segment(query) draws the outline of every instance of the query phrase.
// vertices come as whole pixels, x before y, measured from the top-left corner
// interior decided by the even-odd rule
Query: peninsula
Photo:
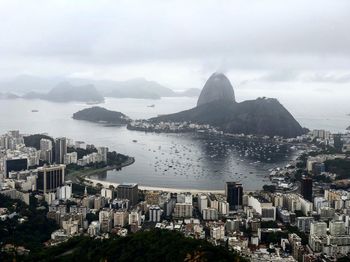
[[[241,102],[236,102],[233,88],[229,80],[224,74],[218,73],[214,73],[207,81],[199,97],[196,107],[188,110],[173,114],[165,115],[150,119],[150,123],[171,122],[188,122],[203,125],[209,125],[217,128],[225,132],[239,134],[243,133],[245,134],[269,136],[294,137],[301,135],[306,132],[284,106],[279,103],[277,99],[271,98],[258,98],[255,100],[249,100]]]

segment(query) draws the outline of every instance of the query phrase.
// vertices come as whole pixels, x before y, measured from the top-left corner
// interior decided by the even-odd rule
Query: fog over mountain
[[[75,100],[80,101],[103,101],[102,97],[129,98],[158,99],[162,97],[193,96],[198,96],[200,91],[199,89],[194,88],[183,91],[175,91],[162,85],[155,81],[149,81],[143,78],[137,78],[124,81],[102,80],[97,80],[78,78],[62,78],[64,77],[48,78],[26,75],[21,75],[5,81],[0,81],[0,89],[7,93],[3,94],[0,98],[14,98],[22,96],[22,97],[31,99],[35,98],[52,100],[71,101],[74,96],[73,94],[71,98],[69,92],[87,92],[89,93],[94,92],[90,97],[96,100],[85,98],[78,99],[78,94]],[[57,95],[57,99],[53,97]]]
[[[165,87],[175,90],[182,90],[201,87],[209,74],[214,71],[224,72],[229,78],[235,80],[237,90],[250,90],[254,94],[261,89],[271,89],[272,83],[279,83],[272,88],[287,92],[292,87],[299,90],[313,90],[318,88],[335,89],[350,93],[347,88],[350,83],[350,36],[348,32],[350,3],[346,0],[333,1],[329,0],[289,0],[285,1],[269,0],[265,4],[261,1],[223,1],[205,0],[199,4],[195,1],[170,1],[152,0],[141,3],[135,0],[125,1],[79,1],[74,4],[70,1],[2,0],[0,4],[0,38],[0,78],[3,79],[24,74],[54,78],[79,78],[95,80],[107,79],[121,81],[141,77],[158,82]]]
[[[217,127],[226,132],[258,135],[266,136],[272,136],[295,137],[306,132],[292,115],[277,99],[264,97],[253,100],[248,100],[238,103],[236,102],[235,97],[234,90],[228,78],[223,73],[214,73],[209,78],[205,84],[197,102],[197,107],[177,113],[168,115],[163,115],[150,120],[154,122],[188,122],[200,124],[208,124],[212,126]]]

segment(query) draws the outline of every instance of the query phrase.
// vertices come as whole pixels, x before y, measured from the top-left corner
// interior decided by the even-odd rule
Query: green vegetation
[[[314,179],[312,180],[316,182],[331,183],[332,181],[332,179],[330,177],[323,175],[316,175],[312,177]]]
[[[326,170],[329,172],[337,174],[337,179],[349,179],[350,177],[350,159],[335,159],[333,160],[328,160],[324,162],[325,164]]]
[[[42,249],[43,245],[43,242],[49,240],[52,232],[58,228],[54,221],[47,219],[46,215],[47,211],[47,207],[41,209],[37,209],[37,203],[35,198],[31,198],[31,206],[28,206],[23,202],[19,200],[13,200],[4,195],[0,194],[0,207],[6,207],[12,212],[16,212],[20,217],[24,217],[28,220],[21,224],[18,220],[18,216],[4,221],[0,221],[0,245],[8,244],[9,243],[18,246],[23,246],[26,248],[31,250],[32,253]],[[0,253],[0,261],[3,261],[4,254]]]
[[[95,148],[86,148],[88,149],[81,148],[67,147],[67,152],[69,153],[76,152],[77,154],[78,159],[84,158],[82,157],[92,153],[97,152],[97,149]]]
[[[58,246],[46,249],[32,254],[23,261],[128,261],[217,261],[245,261],[244,259],[222,247],[216,247],[203,240],[196,240],[184,237],[181,233],[177,232],[162,230],[152,230],[150,231],[140,232],[123,238],[117,237],[105,240],[96,240],[86,237],[78,237],[71,240]]]
[[[38,150],[40,150],[40,140],[43,139],[47,139],[52,141],[53,147],[55,143],[53,138],[49,136],[40,134],[33,134],[35,135],[24,136],[24,143],[26,147],[33,147],[37,149]]]
[[[108,152],[107,157],[107,164],[111,166],[119,166],[126,162],[127,161],[129,157],[125,155],[117,153],[118,152],[113,151],[112,152]]]
[[[76,195],[82,196],[84,194],[85,186],[80,184],[74,183],[72,185],[72,192]],[[87,192],[90,195],[94,195],[101,192],[100,191],[96,188],[91,186],[86,186]]]
[[[277,228],[279,227],[277,223],[274,221],[262,221],[261,224],[261,228]]]
[[[263,188],[263,190],[267,192],[274,193],[276,190],[276,186],[274,185],[264,185]]]
[[[79,111],[73,114],[73,119],[80,120],[84,120],[94,122],[104,122],[114,124],[126,124],[129,122],[128,117],[121,113],[116,111],[107,110],[107,109],[101,107],[95,106],[96,107],[87,108]]]
[[[298,228],[293,226],[287,225],[287,229],[289,234],[293,234],[294,233],[298,235],[302,240],[302,245],[307,245],[308,243],[308,235],[306,233],[302,232],[300,232]]]

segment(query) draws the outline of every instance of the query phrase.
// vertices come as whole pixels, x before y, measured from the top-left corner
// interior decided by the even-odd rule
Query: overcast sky
[[[82,0],[32,1],[0,0],[0,78],[23,74],[31,74],[39,76],[63,76],[123,80],[136,77],[144,77],[150,80],[154,80],[174,89],[183,89],[193,87],[201,87],[210,74],[215,71],[226,72],[237,89],[267,87],[282,88],[310,86],[315,89],[328,90],[335,87],[344,88],[350,85],[350,0],[300,0],[253,0],[235,1],[215,0],[211,1],[197,0],[172,1],[168,0],[127,1]]]

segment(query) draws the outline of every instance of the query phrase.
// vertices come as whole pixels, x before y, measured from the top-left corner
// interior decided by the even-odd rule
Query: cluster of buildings
[[[328,145],[333,147],[339,152],[344,152],[342,153],[350,152],[350,132],[344,133],[345,134],[340,133],[336,134],[332,134],[328,131],[324,130],[314,130],[310,132],[309,136],[310,136],[317,142],[321,144]]]
[[[112,233],[123,237],[132,232],[153,228],[157,228],[182,232],[185,236],[197,239],[204,239],[216,245],[226,246],[252,261],[317,261],[321,259],[325,261],[333,261],[350,254],[350,192],[326,187],[316,189],[312,176],[325,173],[324,161],[344,155],[322,155],[307,158],[306,171],[309,175],[301,178],[299,189],[288,190],[291,186],[286,186],[285,190],[274,191],[245,192],[240,182],[225,182],[225,193],[191,192],[176,193],[167,191],[146,190],[140,191],[137,184],[124,183],[114,187],[101,187],[98,194],[88,194],[86,188],[84,194],[73,194],[71,182],[65,180],[66,164],[87,165],[91,163],[107,161],[108,148],[98,148],[97,151],[78,159],[77,152],[67,153],[68,139],[58,138],[54,142],[50,139],[40,139],[40,150],[25,147],[23,137],[16,131],[12,131],[0,137],[0,189],[0,193],[29,203],[29,195],[35,193],[36,197],[48,203],[47,217],[55,221],[60,229],[52,233],[50,243],[54,245],[75,236],[83,234],[96,238],[108,238]],[[323,141],[330,140],[333,146],[337,146],[337,138],[326,132],[313,131],[311,135]],[[11,215],[5,210],[0,210],[0,218]],[[161,123],[155,128],[170,128],[167,123]],[[194,126],[187,124],[191,128],[199,130],[210,127]],[[75,147],[80,149],[83,142],[76,142]],[[346,139],[341,136],[342,146]],[[43,160],[45,165],[37,165]],[[286,173],[290,172],[287,167]]]
[[[225,194],[199,193],[174,193],[159,191],[139,191],[137,184],[121,184],[114,188],[102,188],[99,194],[89,195],[85,192],[84,196],[70,199],[70,203],[77,203],[69,206],[63,201],[53,201],[49,207],[48,217],[54,220],[60,225],[60,229],[52,234],[52,243],[60,242],[78,234],[87,234],[92,237],[107,238],[112,234],[124,236],[131,232],[153,228],[157,228],[182,232],[185,236],[198,239],[204,239],[216,245],[225,245],[253,261],[316,261],[321,257],[329,261],[345,256],[350,252],[350,193],[346,191],[329,189],[325,190],[323,195],[314,196],[312,179],[304,178],[301,185],[301,193],[244,192],[242,184],[234,182],[226,182]],[[88,219],[89,214],[94,214],[93,220]],[[294,228],[292,233],[289,228]]]
[[[128,124],[127,128],[131,130],[134,130],[150,132],[174,133],[187,132],[203,132],[216,133],[223,134],[223,132],[219,131],[213,127],[209,125],[205,124],[198,124],[187,122],[166,122],[154,123],[150,121],[146,120],[134,120]]]
[[[88,149],[95,149],[96,152],[85,155],[82,159],[78,159],[78,155],[76,151],[68,153],[68,146],[74,149],[81,148],[85,143],[80,142],[73,146],[71,140],[63,137],[55,139],[49,137],[40,139],[39,149],[32,147],[27,147],[24,142],[24,136],[18,131],[10,131],[0,137],[0,193],[9,196],[14,199],[19,199],[29,204],[31,192],[41,192],[48,203],[56,199],[63,199],[70,198],[71,192],[71,183],[66,181],[65,182],[66,165],[75,164],[83,166],[92,163],[107,163],[108,147],[100,147],[96,149],[91,145],[87,145]]]

